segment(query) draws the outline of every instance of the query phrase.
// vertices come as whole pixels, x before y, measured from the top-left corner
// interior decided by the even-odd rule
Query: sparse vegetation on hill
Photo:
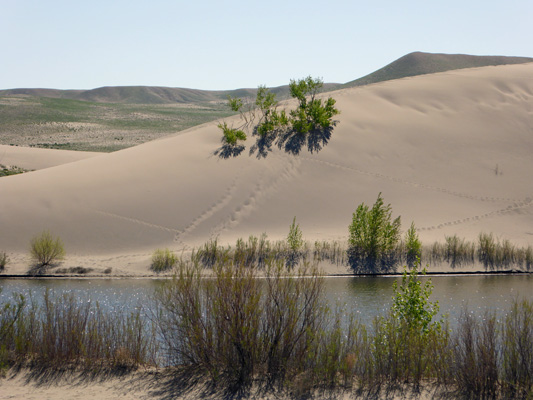
[[[274,93],[270,92],[265,86],[259,86],[255,102],[252,104],[237,98],[228,97],[229,105],[232,110],[240,112],[241,118],[241,124],[237,127],[228,127],[226,123],[219,124],[219,128],[223,131],[222,147],[214,152],[222,158],[240,155],[245,148],[243,144],[237,145],[237,140],[245,141],[246,137],[245,130],[251,130],[252,135],[256,137],[256,143],[250,148],[250,154],[256,154],[258,158],[265,158],[271,150],[274,143],[280,149],[292,154],[298,154],[302,148],[306,146],[310,152],[317,152],[328,143],[333,128],[337,122],[332,118],[340,112],[335,106],[335,100],[330,97],[324,102],[316,97],[323,84],[322,80],[309,77],[296,81],[292,80],[289,85],[291,97],[298,99],[298,107],[288,112],[285,110],[277,111],[278,102]],[[228,137],[232,139],[228,142]]]
[[[14,175],[20,174],[26,172],[28,171],[24,169],[16,166],[5,166],[0,164],[0,177]]]
[[[438,54],[418,52],[414,52],[406,55],[398,59],[384,67],[366,76],[344,84],[340,87],[350,87],[361,86],[401,78],[467,68],[479,67],[496,65],[519,64],[533,62],[533,58],[525,57],[483,56],[478,56],[459,54]]]
[[[101,103],[75,100],[11,95],[0,97],[0,144],[83,151],[110,152],[133,146],[190,128],[197,125],[219,119],[234,114],[222,104],[212,103],[146,105],[136,104]]]

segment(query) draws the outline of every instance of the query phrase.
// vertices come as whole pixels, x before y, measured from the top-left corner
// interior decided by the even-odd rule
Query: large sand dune
[[[19,254],[26,254],[30,238],[45,229],[61,236],[74,263],[130,263],[136,260],[147,265],[150,254],[156,248],[186,249],[217,236],[222,243],[265,232],[272,239],[284,238],[295,215],[306,239],[345,239],[352,214],[360,202],[372,204],[380,192],[393,209],[394,215],[401,215],[405,230],[414,220],[423,241],[443,240],[446,234],[475,239],[479,232],[491,232],[521,245],[533,242],[533,63],[461,70],[392,81],[329,93],[336,99],[341,113],[328,145],[319,152],[311,153],[304,148],[297,157],[276,148],[265,158],[259,159],[245,150],[238,158],[222,159],[213,154],[220,145],[220,132],[214,123],[190,129],[173,136],[121,151],[20,175],[0,179],[0,249],[11,253],[15,264],[27,262]],[[248,149],[254,140],[248,139]]]

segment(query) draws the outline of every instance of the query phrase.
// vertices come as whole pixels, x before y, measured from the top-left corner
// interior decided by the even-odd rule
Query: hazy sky
[[[422,1],[296,0],[237,1],[103,0],[82,1],[70,0],[0,0],[0,88],[39,87],[65,89],[89,89],[104,86],[147,85],[207,89],[230,89],[246,87],[286,85],[290,79],[308,76],[321,77],[327,82],[346,82],[363,76],[412,51],[485,55],[533,56],[533,0],[474,0]]]

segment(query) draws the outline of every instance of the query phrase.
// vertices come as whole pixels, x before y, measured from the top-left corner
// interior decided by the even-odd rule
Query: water
[[[506,312],[515,298],[533,300],[533,276],[525,275],[479,275],[477,276],[431,276],[434,287],[430,300],[439,302],[440,314],[447,314],[452,325],[465,306],[471,312],[480,315],[487,311]],[[104,308],[115,310],[132,310],[140,307],[148,310],[154,291],[164,281],[157,279],[0,279],[0,286],[3,290],[0,294],[0,304],[10,300],[13,292],[27,295],[31,292],[34,299],[40,300],[46,289],[51,289],[57,295],[70,292],[81,302],[98,302]],[[376,315],[382,314],[388,310],[392,301],[393,292],[392,285],[394,281],[401,283],[401,277],[333,277],[325,279],[325,297],[333,309],[337,304],[344,306],[346,310],[355,312],[363,323],[369,324]]]

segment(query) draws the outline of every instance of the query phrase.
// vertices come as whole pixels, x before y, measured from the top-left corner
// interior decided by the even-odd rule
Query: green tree
[[[294,217],[291,225],[289,228],[289,232],[287,238],[287,244],[289,249],[287,259],[287,266],[291,268],[297,265],[302,255],[302,250],[304,243],[302,236],[302,232],[299,226],[296,222],[296,217]]]
[[[415,228],[414,221],[406,233],[405,239],[406,251],[406,258],[408,268],[413,268],[417,262],[421,259],[422,245]]]
[[[289,85],[291,97],[296,98],[299,103],[297,109],[290,112],[292,126],[295,132],[303,134],[317,130],[330,128],[334,123],[332,119],[335,115],[339,114],[339,110],[335,106],[336,101],[330,97],[323,104],[322,100],[315,97],[323,86],[323,82],[320,78],[314,79],[310,76],[296,81],[292,79]]]
[[[349,233],[348,254],[349,262],[354,272],[361,273],[373,273],[388,272],[392,270],[397,262],[396,252],[395,251],[400,239],[401,218],[392,219],[392,213],[390,204],[385,206],[380,193],[372,208],[363,203],[358,206],[356,211],[353,215],[352,222],[349,227]]]
[[[277,110],[278,102],[275,93],[270,92],[267,87],[262,85],[258,87],[255,104],[262,114],[256,128],[256,132],[261,136],[264,136],[275,131],[280,128],[288,125],[289,121],[285,111],[278,112]]]
[[[433,288],[430,278],[423,284],[418,275],[425,275],[427,270],[418,271],[419,261],[412,267],[409,273],[405,267],[402,278],[402,284],[398,287],[397,281],[393,283],[394,296],[393,299],[392,312],[395,317],[412,329],[426,333],[431,329],[440,329],[441,325],[439,321],[432,321],[439,310],[438,301],[434,302],[429,301]]]

